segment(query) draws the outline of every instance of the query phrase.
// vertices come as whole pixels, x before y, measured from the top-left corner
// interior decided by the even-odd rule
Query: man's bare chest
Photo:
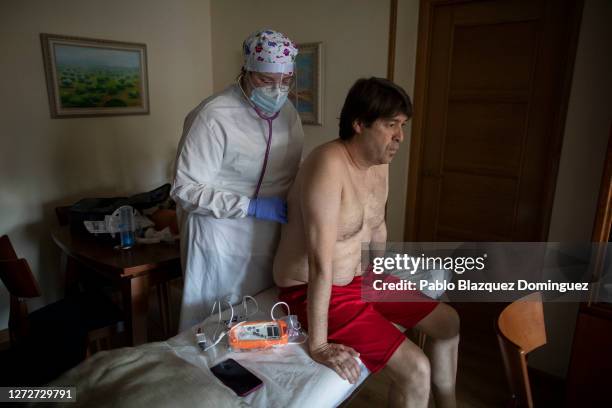
[[[345,240],[350,238],[365,230],[371,230],[377,228],[384,220],[387,191],[387,185],[386,178],[377,171],[370,171],[365,174],[353,173],[348,176],[343,184],[340,213],[338,227],[338,236],[339,240]]]

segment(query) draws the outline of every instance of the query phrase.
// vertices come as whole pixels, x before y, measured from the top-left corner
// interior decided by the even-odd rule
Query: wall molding
[[[390,0],[390,11],[388,49],[387,76],[387,80],[393,81],[394,77],[396,46],[397,20],[398,0]]]

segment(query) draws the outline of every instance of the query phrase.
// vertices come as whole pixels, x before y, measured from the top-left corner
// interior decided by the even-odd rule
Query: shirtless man
[[[371,78],[358,80],[348,93],[340,118],[340,138],[316,148],[304,162],[288,195],[288,223],[283,228],[274,264],[274,278],[281,291],[279,298],[288,303],[310,334],[308,342],[311,358],[335,371],[343,378],[354,384],[359,378],[360,369],[355,357],[359,357],[372,373],[386,366],[392,380],[389,400],[392,406],[413,407],[427,407],[431,384],[437,408],[455,407],[455,385],[459,323],[458,315],[449,305],[436,302],[364,302],[361,298],[362,269],[361,256],[362,243],[386,243],[385,207],[388,191],[388,166],[404,138],[403,129],[412,112],[410,101],[403,89],[385,79]],[[425,353],[391,323],[396,322],[406,328],[417,327],[428,335]]]

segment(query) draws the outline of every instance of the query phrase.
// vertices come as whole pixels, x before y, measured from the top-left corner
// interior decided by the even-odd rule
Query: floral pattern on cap
[[[294,64],[298,51],[296,44],[283,34],[274,30],[266,29],[252,34],[243,42],[244,62],[244,68],[249,71],[264,72],[280,72],[288,74],[293,74],[294,68]]]

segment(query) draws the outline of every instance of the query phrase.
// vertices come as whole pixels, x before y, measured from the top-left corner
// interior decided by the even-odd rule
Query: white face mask
[[[254,106],[268,115],[272,115],[280,111],[287,99],[292,85],[287,85],[282,83],[282,76],[278,83],[272,83],[257,87],[254,84],[249,74],[243,76],[249,84],[251,89],[251,94],[249,97],[245,96]]]
[[[289,89],[285,90],[283,86],[263,86],[263,87],[252,88],[250,99],[253,104],[266,113],[273,114],[279,111],[287,100]]]

